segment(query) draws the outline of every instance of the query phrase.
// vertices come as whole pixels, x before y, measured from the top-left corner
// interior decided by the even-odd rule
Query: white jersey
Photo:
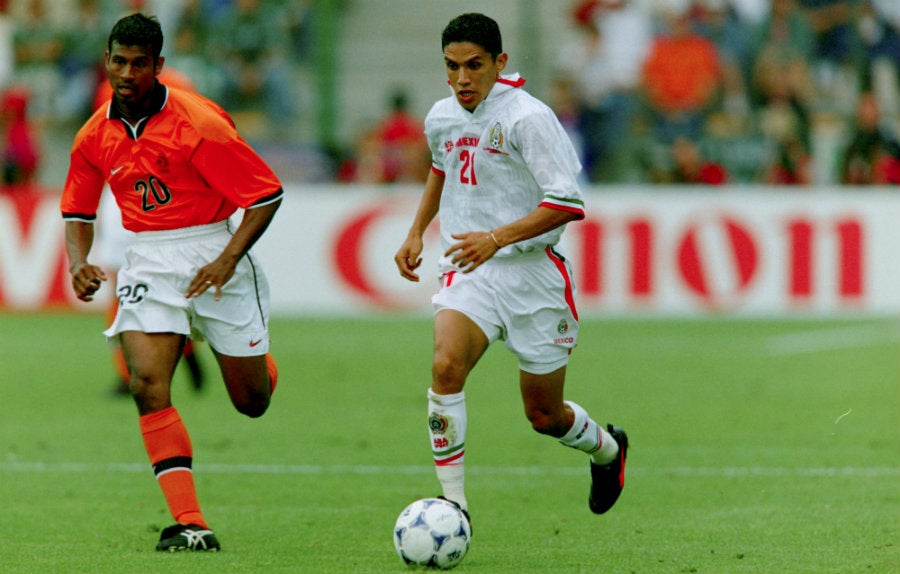
[[[425,130],[432,155],[432,169],[445,178],[439,209],[441,238],[444,251],[455,241],[450,235],[479,230],[491,230],[526,216],[540,206],[569,211],[584,216],[583,196],[577,179],[581,166],[571,141],[551,109],[521,88],[525,81],[517,75],[500,77],[488,96],[470,113],[452,96],[436,102],[425,119]],[[565,226],[561,226],[539,236],[503,247],[494,257],[509,257],[520,253],[541,250],[558,242]]]

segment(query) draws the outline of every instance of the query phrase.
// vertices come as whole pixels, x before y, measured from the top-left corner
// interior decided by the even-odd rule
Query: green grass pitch
[[[499,344],[488,352],[468,382],[467,489],[475,532],[469,554],[456,571],[475,573],[874,573],[900,572],[900,324],[895,321],[636,320],[583,322],[580,345],[570,363],[566,397],[583,404],[598,421],[623,425],[631,437],[626,488],[614,510],[601,517],[587,511],[587,458],[533,432],[522,414],[514,360]],[[128,399],[110,397],[112,370],[99,315],[0,314],[0,571],[7,573],[386,573],[408,571],[393,551],[390,532],[398,512],[413,499],[438,494],[425,425],[425,393],[430,377],[431,322],[427,319],[329,320],[274,319],[272,326],[273,351],[280,362],[280,383],[269,412],[257,421],[240,416],[229,404],[208,347],[198,346],[209,377],[206,390],[195,394],[181,369],[175,377],[175,402],[191,434],[195,451],[195,474],[201,503],[224,548],[219,554],[159,554],[153,549],[160,529],[171,521],[141,445],[135,408]]]

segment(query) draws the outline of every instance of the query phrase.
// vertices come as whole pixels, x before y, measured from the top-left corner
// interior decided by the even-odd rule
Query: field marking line
[[[642,467],[629,469],[633,474],[658,476],[743,478],[750,477],[848,477],[893,478],[900,477],[900,467],[766,467],[762,466],[706,467],[681,466],[677,467]],[[305,465],[205,463],[195,465],[195,470],[204,474],[289,476],[294,475],[323,476],[330,475],[429,475],[434,473],[433,465],[405,466],[365,465]],[[93,463],[71,462],[6,461],[0,463],[0,472],[31,474],[54,473],[104,473],[135,474],[152,473],[148,463]],[[475,475],[513,476],[577,476],[586,474],[585,467],[519,467],[469,466],[466,472]]]
[[[867,325],[820,329],[814,329],[771,336],[767,338],[765,345],[769,355],[791,355],[815,353],[825,351],[868,347],[873,345],[900,342],[900,327],[897,323],[888,325]]]

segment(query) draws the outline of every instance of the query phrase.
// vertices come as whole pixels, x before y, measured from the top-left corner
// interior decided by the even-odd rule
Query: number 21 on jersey
[[[460,183],[470,185],[477,185],[477,181],[474,164],[475,160],[475,152],[467,149],[460,150],[460,159],[462,163],[460,171]]]

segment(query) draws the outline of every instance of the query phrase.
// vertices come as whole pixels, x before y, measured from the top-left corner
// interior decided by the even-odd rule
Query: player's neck
[[[150,99],[148,98],[146,102],[142,102],[142,105],[136,106],[128,106],[116,101],[115,102],[116,107],[119,114],[122,119],[133,125],[138,123],[149,115],[150,115]]]

